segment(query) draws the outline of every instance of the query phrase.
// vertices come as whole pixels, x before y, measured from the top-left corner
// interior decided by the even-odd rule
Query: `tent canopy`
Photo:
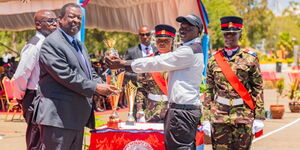
[[[139,27],[146,24],[152,28],[158,24],[168,24],[173,26],[178,29],[179,25],[176,21],[176,17],[180,16],[184,16],[192,13],[198,15],[199,13],[196,0],[90,0],[90,2],[86,8],[86,28],[96,28],[100,30],[130,32],[136,33]],[[31,0],[27,3],[23,3],[19,0],[0,0],[0,30],[21,30],[34,29],[33,15],[37,10],[44,9],[54,10],[59,15],[59,9],[65,4],[71,2],[75,2],[78,0]]]

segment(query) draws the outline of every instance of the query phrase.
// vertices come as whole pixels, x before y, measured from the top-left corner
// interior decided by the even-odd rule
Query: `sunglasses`
[[[59,20],[56,18],[50,18],[52,19],[43,20],[39,21],[42,22],[55,23]]]
[[[150,33],[139,33],[140,36],[146,36],[144,35],[149,36],[152,34]]]

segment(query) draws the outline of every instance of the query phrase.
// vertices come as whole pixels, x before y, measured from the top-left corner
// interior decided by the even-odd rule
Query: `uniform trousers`
[[[188,107],[176,107],[180,105],[177,104],[176,103],[174,107],[170,103],[170,107],[167,111],[165,119],[164,128],[164,138],[165,146],[166,150],[195,150],[196,148],[196,141],[195,139],[196,135],[197,127],[200,123],[201,112],[200,107],[195,106],[191,109]],[[194,105],[181,105],[181,106],[192,106]]]
[[[27,124],[26,135],[26,140],[27,150],[38,150],[40,145],[39,137],[40,135],[39,129],[37,125],[38,124],[33,123],[32,121],[34,108],[32,103],[34,99],[36,96],[36,90],[31,90],[27,89],[25,93],[24,97],[22,100],[22,106],[23,116],[25,119]]]
[[[252,124],[237,124],[231,125],[233,124],[219,123],[213,123],[212,126],[212,135],[211,137],[213,150],[249,150],[250,148],[253,136],[252,133]]]

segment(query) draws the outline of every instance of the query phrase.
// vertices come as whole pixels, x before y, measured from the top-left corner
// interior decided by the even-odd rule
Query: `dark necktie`
[[[78,44],[76,40],[73,40],[72,42],[73,46],[76,50],[80,59],[81,63],[84,64],[84,70],[86,74],[90,77],[87,64],[85,59],[80,48],[79,48]]]
[[[149,48],[147,47],[145,49],[147,57],[149,54]]]

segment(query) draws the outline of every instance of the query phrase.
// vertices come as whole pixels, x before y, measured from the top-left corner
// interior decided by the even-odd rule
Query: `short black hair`
[[[66,12],[66,10],[68,7],[72,7],[81,8],[78,4],[74,3],[68,3],[66,4],[61,8],[60,13],[61,17],[65,16]]]

